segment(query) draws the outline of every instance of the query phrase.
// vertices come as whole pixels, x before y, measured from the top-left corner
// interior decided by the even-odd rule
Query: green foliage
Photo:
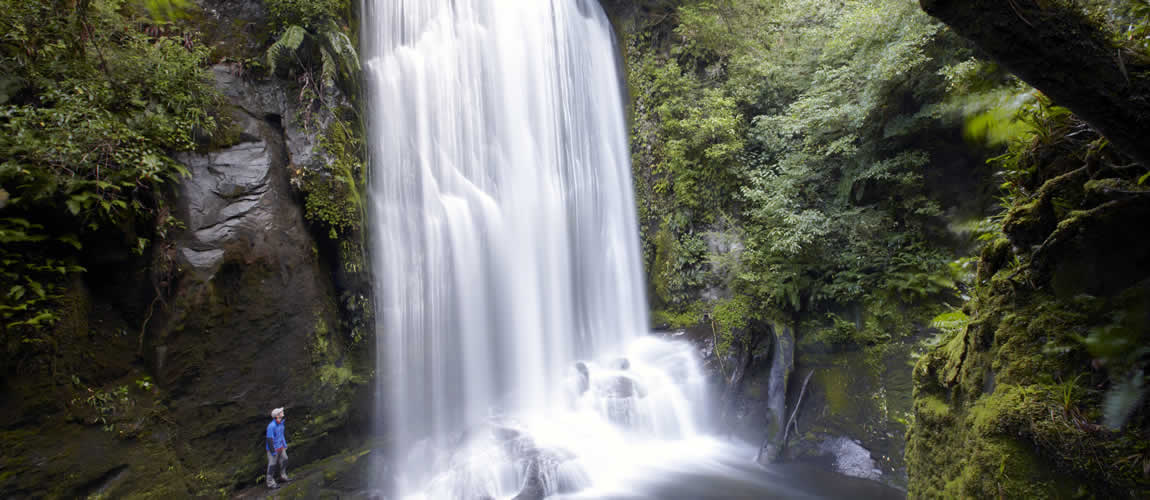
[[[137,221],[151,221],[166,212],[155,192],[188,172],[170,157],[170,152],[189,151],[218,128],[213,112],[219,100],[204,70],[209,50],[190,38],[169,36],[148,29],[150,20],[137,3],[120,0],[93,0],[66,4],[3,1],[0,22],[5,28],[0,39],[0,59],[5,68],[0,103],[0,186],[5,198],[0,205],[0,307],[6,355],[46,342],[44,331],[59,317],[51,308],[61,292],[66,274],[82,271],[75,258],[85,236],[95,231],[130,229]],[[151,240],[144,233],[132,239],[137,251],[142,252]]]
[[[276,74],[277,64],[281,61],[289,60],[301,46],[307,34],[306,30],[300,26],[296,25],[292,25],[287,27],[277,40],[267,49],[267,63],[271,74]]]
[[[278,33],[289,29],[293,25],[311,28],[322,25],[328,22],[346,18],[350,7],[348,0],[265,0],[264,4],[268,11],[273,30]]]
[[[326,228],[330,239],[336,240],[359,233],[362,229],[364,204],[362,196],[366,173],[363,160],[365,153],[362,135],[350,121],[336,117],[319,137],[319,148],[327,161],[319,170],[304,168],[297,169],[298,184],[306,191],[305,214],[309,220],[320,224]]]
[[[751,305],[750,297],[742,296],[737,296],[730,299],[721,300],[714,304],[711,315],[718,334],[718,341],[715,347],[716,356],[724,357],[733,343],[740,340],[745,341],[749,338],[746,331],[755,314]]]
[[[736,278],[723,284],[753,298],[755,309],[789,314],[886,295],[908,302],[953,293],[955,275],[948,269],[949,251],[931,242],[930,231],[937,231],[941,208],[924,189],[922,172],[932,161],[926,149],[917,147],[919,129],[941,126],[940,119],[954,117],[933,109],[946,98],[949,87],[971,87],[986,70],[976,65],[960,66],[968,54],[911,2],[876,0],[839,5],[809,0],[690,1],[678,9],[669,50],[660,50],[657,28],[628,41],[638,55],[630,62],[628,78],[639,118],[635,122],[636,162],[648,165],[653,200],[640,209],[666,214],[656,227],[651,272],[657,298],[669,304],[686,300],[702,286],[722,280],[720,272]],[[738,213],[742,242],[738,260],[708,254],[705,245],[692,246],[692,231]],[[715,263],[733,261],[719,270]]]
[[[704,302],[695,302],[690,304],[681,310],[672,310],[660,309],[653,311],[651,319],[655,325],[675,329],[696,326],[702,322],[705,306]]]
[[[362,69],[354,43],[349,35],[350,29],[339,25],[337,21],[350,18],[347,0],[270,0],[267,5],[271,16],[274,32],[279,34],[267,51],[266,58],[270,74],[275,75],[284,68],[290,68],[298,73],[304,88],[311,87],[316,96],[325,94],[325,90],[338,84],[347,95],[354,95],[358,90],[358,80]]]
[[[181,16],[186,10],[193,6],[189,0],[143,0],[143,4],[154,19],[163,20],[167,20],[174,19]]]
[[[663,227],[655,234],[655,258],[652,273],[652,279],[656,297],[661,304],[679,308],[689,302],[691,293],[703,284],[704,272],[703,263],[707,245],[699,235],[685,234],[677,238],[669,228]]]
[[[121,385],[108,392],[101,389],[83,388],[86,394],[71,401],[74,406],[84,406],[93,413],[87,420],[91,423],[101,425],[104,431],[111,432],[116,431],[116,419],[124,413],[133,403],[129,395],[129,388],[125,385]]]
[[[1114,308],[1102,324],[1091,329],[1089,335],[1080,340],[1099,365],[1106,366],[1111,380],[1111,386],[1106,395],[1103,407],[1106,426],[1116,430],[1122,428],[1130,418],[1140,407],[1148,392],[1146,371],[1150,364],[1150,335],[1144,306],[1149,291],[1136,289],[1125,293],[1115,299]]]
[[[754,171],[743,195],[748,201],[748,280],[768,303],[784,309],[802,310],[805,304],[857,301],[875,286],[915,300],[951,289],[942,252],[929,246],[924,229],[940,211],[921,189],[921,170],[930,162],[926,152],[909,148],[900,131],[889,124],[916,119],[914,114],[890,116],[892,104],[922,92],[903,76],[911,73],[929,81],[923,98],[941,99],[942,80],[929,80],[939,63],[927,55],[939,28],[907,2],[874,1],[853,3],[839,13],[804,3],[826,24],[806,23],[805,9],[782,11],[796,18],[775,18],[778,23],[794,23],[800,38],[822,48],[806,58],[787,62],[804,66],[805,79],[795,82],[794,98],[780,102],[777,111],[756,116],[750,130]]]
[[[638,100],[652,107],[652,117],[657,123],[656,161],[651,171],[660,177],[654,186],[654,192],[672,197],[676,212],[682,213],[690,220],[708,222],[714,218],[723,204],[736,193],[738,184],[737,161],[743,147],[743,120],[736,107],[733,99],[725,94],[723,89],[705,86],[691,71],[684,71],[675,60],[664,60],[652,54],[630,67],[630,84]]]
[[[1105,31],[1111,34],[1112,42],[1121,49],[1128,51],[1125,57],[1130,57],[1134,60],[1129,64],[1144,64],[1150,60],[1150,2],[1143,0],[1096,0],[1092,2],[1086,2],[1087,14],[1098,20]]]
[[[1085,275],[1123,273],[1136,267],[1129,258],[1105,252],[1136,243],[1111,241],[1113,231],[1137,225],[1141,216],[1098,208],[1128,201],[1144,171],[1108,147],[1105,140],[1081,121],[1040,93],[1008,83],[997,97],[984,89],[965,96],[968,138],[1006,146],[1005,153],[991,160],[1001,176],[1003,214],[983,221],[974,233],[989,243],[982,254],[977,281],[971,282],[973,299],[964,308],[971,316],[956,311],[936,317],[935,326],[949,333],[945,343],[936,344],[915,367],[916,399],[946,400],[950,412],[946,419],[920,411],[907,439],[913,496],[1050,496],[1051,492],[1074,491],[1067,486],[1089,485],[1092,495],[1141,497],[1147,494],[1146,375],[1150,362],[1146,308],[1150,282],[1126,283],[1104,290],[1081,278],[1059,281],[1058,274],[1077,269],[1081,261],[1092,263]],[[939,443],[951,440],[971,449],[963,454],[938,453]],[[987,463],[1017,463],[1000,467],[995,481],[986,481]],[[1074,244],[1066,245],[1058,235],[1074,233]],[[1002,133],[969,133],[972,128],[996,129]],[[1041,467],[1022,468],[1017,458]]]
[[[947,312],[936,315],[930,322],[931,327],[938,329],[947,337],[957,335],[965,329],[970,319],[964,311],[960,310],[952,310]]]
[[[1104,405],[1105,423],[1107,427],[1113,430],[1118,430],[1122,428],[1130,417],[1138,410],[1146,394],[1146,376],[1143,371],[1139,370],[1111,388],[1106,395]]]
[[[825,316],[832,323],[829,328],[819,329],[816,338],[819,342],[834,346],[838,346],[854,344],[859,334],[859,330],[854,322],[845,319],[836,314],[830,313]]]

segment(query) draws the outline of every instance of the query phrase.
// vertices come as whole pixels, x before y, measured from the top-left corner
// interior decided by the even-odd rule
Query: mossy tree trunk
[[[1092,125],[1116,146],[1146,166],[1150,163],[1150,116],[1150,78],[1145,71],[1149,68],[1126,49],[1116,48],[1102,29],[1073,8],[1060,3],[1029,0],[919,0],[923,9],[949,26],[960,35],[970,40],[1013,73]]]

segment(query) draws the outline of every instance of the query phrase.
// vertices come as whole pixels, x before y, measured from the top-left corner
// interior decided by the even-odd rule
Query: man
[[[281,481],[286,482],[290,481],[286,474],[286,462],[288,458],[286,452],[286,444],[284,420],[284,410],[281,406],[271,411],[272,420],[267,427],[266,436],[266,450],[268,454],[267,486],[272,489],[278,488],[275,472],[278,464],[278,476]]]

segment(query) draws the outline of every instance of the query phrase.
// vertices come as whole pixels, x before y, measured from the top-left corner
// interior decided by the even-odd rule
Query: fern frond
[[[1140,406],[1147,392],[1145,385],[1145,375],[1142,370],[1138,370],[1127,379],[1117,384],[1113,385],[1107,393],[1103,405],[1105,421],[1105,425],[1112,430],[1119,431]]]
[[[302,27],[297,25],[293,25],[288,27],[280,37],[267,51],[267,60],[270,74],[275,75],[277,68],[277,64],[285,61],[300,48],[307,34],[306,30]]]
[[[325,89],[327,89],[335,85],[335,81],[338,74],[338,68],[335,60],[329,51],[325,50],[321,50],[322,67],[321,70],[321,81]]]
[[[960,331],[966,327],[970,319],[962,310],[956,309],[936,316],[931,320],[930,325],[945,333],[950,333]]]
[[[347,71],[347,77],[351,79],[356,79],[361,70],[360,62],[356,51],[349,37],[341,31],[330,29],[326,31],[327,44],[330,51],[335,58],[344,65]]]

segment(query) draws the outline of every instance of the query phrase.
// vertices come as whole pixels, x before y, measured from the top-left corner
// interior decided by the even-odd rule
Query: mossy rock
[[[914,369],[915,394],[914,421],[908,434],[907,459],[910,477],[909,496],[919,498],[1138,498],[1150,494],[1150,482],[1134,462],[1140,463],[1150,447],[1140,423],[1123,433],[1110,432],[1100,427],[1102,391],[1095,389],[1106,381],[1104,374],[1094,371],[1090,355],[1081,341],[1083,333],[1108,321],[1109,313],[1127,302],[1082,296],[1070,301],[1030,289],[1025,284],[1003,279],[1009,286],[992,287],[977,299],[976,315],[967,328],[922,357]]]

